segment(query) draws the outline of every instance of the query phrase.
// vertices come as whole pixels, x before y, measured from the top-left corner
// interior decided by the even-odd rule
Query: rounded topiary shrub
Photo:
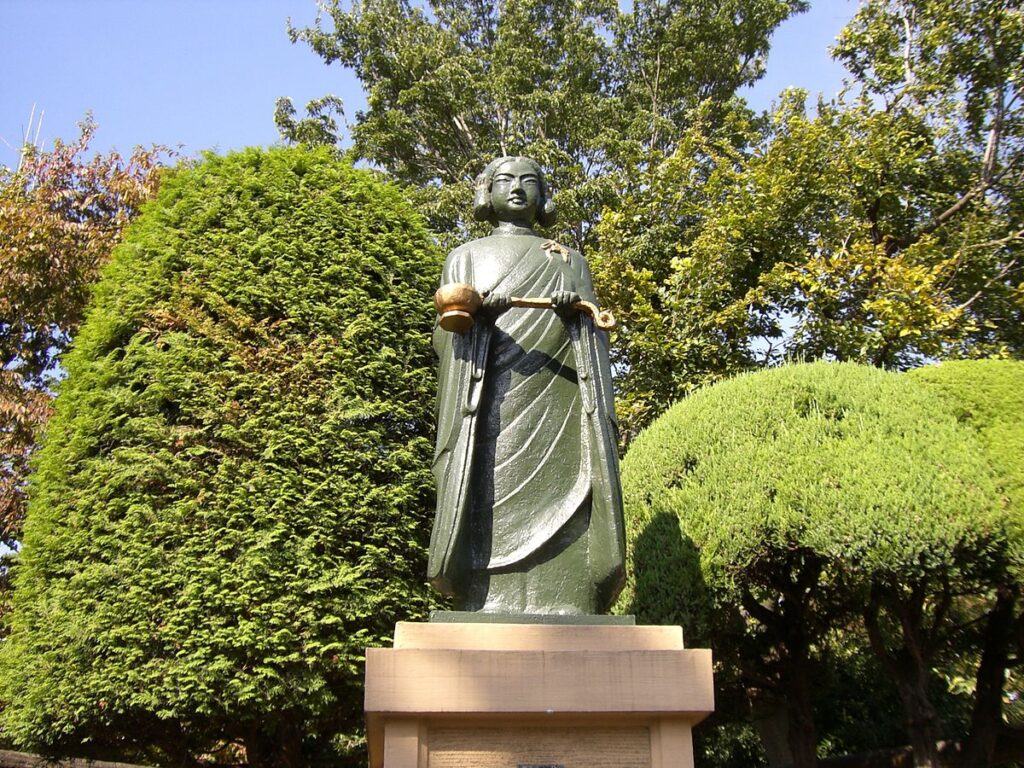
[[[979,519],[999,514],[999,500],[988,459],[978,451],[973,435],[938,398],[898,374],[855,364],[816,363],[788,366],[741,376],[700,391],[671,408],[634,442],[623,464],[623,484],[634,573],[619,603],[649,621],[687,621],[689,596],[679,591],[695,577],[726,601],[738,601],[741,590],[772,574],[764,571],[769,559],[803,550],[883,574],[912,576],[958,553],[967,553],[977,541]],[[671,552],[688,555],[678,560],[665,559]]]
[[[777,759],[806,765],[824,750],[858,750],[892,745],[899,736],[900,722],[879,724],[868,734],[832,733],[819,742],[814,727],[824,708],[843,709],[842,690],[826,691],[831,656],[869,653],[868,633],[880,667],[903,655],[924,659],[909,683],[894,673],[871,696],[877,710],[890,707],[898,692],[905,708],[924,688],[949,615],[942,606],[964,594],[983,594],[1006,566],[1008,532],[1004,497],[992,465],[976,436],[936,394],[905,375],[852,364],[790,365],[734,378],[698,392],[672,407],[633,442],[622,466],[630,573],[617,610],[636,614],[641,623],[682,624],[692,646],[711,645],[720,664],[717,682],[741,701],[756,700],[766,721],[776,712],[785,713],[787,753]],[[919,623],[900,624],[903,616],[918,616]],[[916,722],[917,713],[905,710],[907,721]]]
[[[53,753],[127,755],[184,766],[206,751],[254,765],[309,765],[318,754],[358,752],[362,715],[361,666],[364,647],[385,643],[397,620],[425,614],[425,552],[432,501],[430,468],[434,380],[429,338],[433,320],[431,299],[441,259],[422,223],[396,188],[337,159],[331,152],[294,148],[236,153],[174,172],[113,256],[72,351],[32,484],[31,505],[16,575],[16,607],[2,655],[3,730],[21,745]]]
[[[932,390],[952,409],[959,421],[976,433],[999,476],[999,480],[1014,511],[1012,517],[1014,522],[1024,523],[1024,361],[984,359],[977,360],[949,361],[912,370],[907,375]]]
[[[972,728],[972,740],[965,745],[964,758],[985,761],[1004,722],[1020,725],[1024,720],[1024,688],[1014,658],[1019,647],[1021,588],[1024,583],[1024,361],[983,359],[945,362],[909,371],[906,375],[939,396],[953,411],[959,421],[975,433],[996,473],[997,481],[1007,503],[1010,556],[1004,579],[987,599],[978,601],[976,625],[982,636],[973,642],[980,660],[972,691],[976,714],[986,713],[988,725]],[[976,715],[975,722],[985,722]]]

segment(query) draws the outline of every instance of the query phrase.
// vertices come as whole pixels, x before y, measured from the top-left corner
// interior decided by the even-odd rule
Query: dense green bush
[[[1020,609],[1024,587],[1024,362],[1004,360],[979,360],[942,363],[908,372],[908,377],[931,390],[950,407],[960,423],[974,432],[994,470],[1008,511],[1009,561],[1006,570],[987,592],[976,594],[964,605],[965,627],[952,644],[947,674],[953,683],[969,690],[973,704],[969,733],[962,750],[964,768],[991,766],[1005,722],[1024,726],[1024,682],[1021,678],[1019,660],[1024,649],[1024,618]]]
[[[320,755],[357,753],[362,719],[361,663],[364,647],[385,643],[397,619],[423,615],[428,605],[423,573],[432,495],[430,476],[433,382],[429,337],[439,256],[422,223],[396,189],[322,151],[285,149],[218,156],[172,174],[109,264],[66,366],[67,374],[32,483],[32,499],[16,581],[16,608],[2,653],[3,727],[20,745],[49,752],[132,755],[167,764],[190,765],[200,753],[242,754],[251,765],[308,766]]]
[[[912,370],[906,375],[928,387],[950,407],[959,421],[975,432],[997,474],[1003,492],[1014,511],[1010,522],[1024,526],[1024,362],[1008,360],[989,360],[951,361]],[[1018,531],[1017,546],[1024,547],[1024,531]],[[1017,567],[1024,565],[1024,561],[1017,561]]]
[[[817,363],[779,368],[737,378],[698,392],[675,406],[636,439],[622,466],[632,576],[618,605],[645,623],[682,623],[692,644],[712,644],[720,662],[719,683],[744,691],[764,715],[776,709],[790,754],[779,758],[807,766],[825,741],[852,747],[848,736],[819,740],[813,711],[824,695],[831,654],[871,644],[889,680],[895,681],[908,721],[940,728],[931,669],[951,616],[941,608],[947,597],[987,588],[1006,567],[1005,500],[982,445],[940,397],[901,375],[858,365]],[[910,633],[902,620],[916,614]],[[922,712],[909,710],[923,697]],[[861,617],[873,631],[859,629]]]

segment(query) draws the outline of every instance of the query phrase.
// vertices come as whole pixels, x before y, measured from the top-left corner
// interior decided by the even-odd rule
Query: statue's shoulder
[[[507,238],[487,236],[461,244],[448,253],[444,267],[444,277],[447,282],[467,282],[474,283],[481,273],[497,264],[503,263],[513,256],[506,243]]]
[[[448,261],[476,260],[482,258],[491,258],[497,254],[510,253],[515,253],[522,250],[523,244],[517,241],[523,238],[513,238],[497,235],[488,235],[467,242],[456,247],[448,255]]]
[[[511,247],[514,238],[498,234],[489,234],[469,241],[454,250],[466,249],[472,251],[490,250]]]
[[[483,250],[489,250],[499,246],[498,238],[492,235],[489,235],[468,241],[457,246],[449,252],[449,257],[461,257],[470,255]]]
[[[581,252],[575,249],[570,247],[566,247],[570,257],[570,260],[574,262],[581,262],[585,263],[585,258]]]
[[[446,265],[453,265],[462,262],[467,262],[471,259],[473,251],[473,245],[475,241],[472,241],[462,244],[456,247],[449,252],[445,261]]]

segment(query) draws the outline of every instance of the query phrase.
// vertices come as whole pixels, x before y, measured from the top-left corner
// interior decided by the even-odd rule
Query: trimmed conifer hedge
[[[396,620],[422,616],[428,608],[424,556],[432,508],[431,443],[434,373],[429,341],[440,256],[420,219],[395,188],[321,150],[287,149],[243,151],[174,172],[112,257],[73,349],[32,485],[32,501],[16,576],[16,604],[9,638],[0,650],[4,731],[22,746],[51,753],[130,757],[187,766],[201,753],[246,754],[249,765],[308,766],[325,754],[360,757],[363,648],[387,642]]]

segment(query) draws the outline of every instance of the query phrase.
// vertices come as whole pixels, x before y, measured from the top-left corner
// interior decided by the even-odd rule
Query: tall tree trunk
[[[302,747],[302,730],[294,719],[289,718],[282,726],[279,736],[280,754],[280,764],[284,768],[307,768],[308,763],[304,755]]]
[[[789,716],[788,709],[784,704],[774,700],[766,700],[759,698],[754,704],[752,710],[752,719],[761,741],[770,768],[786,768],[793,765],[793,757],[789,742]]]
[[[792,584],[784,588],[783,614],[785,618],[784,629],[783,690],[786,696],[789,719],[789,731],[788,736],[794,768],[817,768],[817,737],[814,719],[814,698],[811,677],[811,648],[812,642],[808,606],[820,578],[822,566],[815,558],[804,563]]]
[[[818,764],[816,727],[814,722],[813,701],[813,691],[810,679],[809,649],[804,648],[787,663],[785,686],[787,697],[788,723],[788,741],[792,755],[794,768],[816,768]]]
[[[941,731],[941,721],[928,695],[927,688],[929,670],[920,668],[917,664],[908,663],[906,672],[897,676],[896,683],[907,720],[907,726],[914,757],[914,768],[940,768],[938,741]]]
[[[778,703],[786,709],[786,737],[793,768],[817,768],[817,737],[814,719],[814,690],[811,678],[811,649],[814,637],[815,618],[808,608],[815,595],[823,567],[819,559],[795,552],[800,566],[793,569],[793,573],[779,573],[771,585],[778,591],[779,601],[764,604],[747,591],[743,592],[741,599],[744,608],[764,626],[773,640],[771,644],[779,649],[779,656],[772,664],[777,681],[772,687],[777,695],[784,699]]]
[[[752,715],[771,768],[816,768],[818,764],[816,727],[813,718],[813,697],[807,661],[788,660],[784,663],[781,671],[779,688],[782,698],[759,699],[755,704]]]
[[[280,722],[268,730],[255,724],[250,727],[245,741],[246,755],[246,762],[249,768],[307,768],[302,752],[302,740],[300,730],[290,721]]]
[[[983,768],[992,765],[999,731],[1002,725],[1002,698],[1011,636],[1014,626],[1014,611],[1017,599],[1016,589],[1003,588],[998,591],[996,602],[987,620],[981,659],[976,676],[976,689],[970,729],[964,744],[962,768]]]
[[[894,680],[900,698],[913,751],[915,768],[939,768],[938,740],[942,730],[941,721],[928,695],[928,685],[931,674],[932,644],[937,625],[941,624],[947,606],[944,599],[936,610],[935,626],[929,632],[924,625],[924,585],[916,585],[909,596],[902,598],[896,590],[886,594],[883,585],[877,584],[872,588],[869,602],[863,613],[866,628],[872,649]],[[901,647],[893,651],[888,648],[879,623],[879,614],[883,601],[891,602],[890,608],[899,621],[901,628]]]

